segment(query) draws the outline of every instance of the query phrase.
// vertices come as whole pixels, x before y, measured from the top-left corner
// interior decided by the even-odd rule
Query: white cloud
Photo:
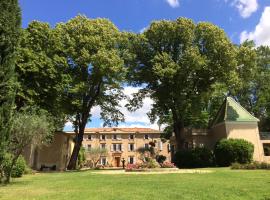
[[[179,0],[166,0],[166,1],[170,6],[174,8],[179,7],[180,3],[179,4]]]
[[[73,125],[74,124],[70,121],[69,121],[65,123],[65,126],[72,127]]]
[[[151,124],[147,114],[151,109],[152,108],[153,100],[147,97],[143,101],[143,106],[139,109],[134,112],[129,112],[125,106],[128,103],[127,100],[123,100],[119,103],[121,107],[120,110],[124,115],[126,124],[121,124],[121,126],[130,127],[151,127],[157,129],[158,129],[158,125],[156,124]],[[125,93],[128,97],[132,97],[132,94],[138,92],[139,89],[142,89],[138,87],[125,87],[124,90],[124,95]],[[100,107],[97,106],[92,109],[91,113],[93,118],[99,119],[100,117]]]
[[[257,46],[262,45],[270,45],[270,7],[265,7],[259,22],[256,26],[254,30],[250,32],[247,32],[246,30],[241,33],[240,37],[240,41],[241,43],[248,39],[249,40],[254,40]]]
[[[247,18],[251,16],[252,14],[253,13],[257,11],[258,7],[258,0],[231,0],[231,5],[238,9],[238,10],[240,14],[243,18]],[[225,2],[227,2],[230,0],[225,0]]]

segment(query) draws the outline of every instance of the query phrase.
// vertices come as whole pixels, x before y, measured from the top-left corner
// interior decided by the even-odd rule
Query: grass
[[[11,184],[7,186],[0,186],[0,200],[32,200],[36,199],[41,200],[93,200],[140,200],[144,199],[151,200],[167,199],[192,200],[209,200],[213,199],[224,200],[238,200],[242,199],[253,200],[270,200],[270,171],[257,170],[253,171],[222,169],[213,169],[214,173],[204,174],[182,174],[134,175],[117,174],[115,175],[95,174],[90,171],[80,172],[52,173],[48,173],[31,175],[27,175],[22,178],[13,180]]]

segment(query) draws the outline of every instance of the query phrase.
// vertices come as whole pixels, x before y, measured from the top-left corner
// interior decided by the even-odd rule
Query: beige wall
[[[218,141],[219,141],[224,138],[227,138],[227,135],[225,123],[223,122],[224,123],[220,123],[211,128],[209,132],[209,140],[210,140],[209,144],[209,148],[213,149]]]
[[[112,133],[109,132],[105,133],[86,133],[84,137],[83,144],[83,146],[87,149],[88,145],[91,145],[91,147],[100,147],[100,144],[106,144],[106,148],[108,151],[108,156],[106,156],[107,161],[110,166],[117,167],[117,163],[116,159],[120,159],[124,158],[126,162],[124,163],[128,164],[129,157],[135,157],[134,162],[140,162],[140,156],[138,152],[136,150],[141,147],[144,147],[145,144],[149,144],[150,141],[156,142],[156,150],[159,155],[163,155],[166,156],[168,161],[170,161],[170,154],[168,150],[168,146],[169,144],[168,142],[162,143],[160,138],[160,134],[156,133],[135,133],[120,132],[116,132]],[[121,144],[122,147],[122,151],[113,151],[112,146],[114,144]],[[129,151],[128,146],[128,144],[134,144],[134,149],[133,151]],[[115,140],[111,139],[113,135],[119,135],[121,139]],[[104,141],[100,140],[100,135],[103,135],[102,134],[106,135],[106,140]],[[131,135],[132,133],[135,137],[134,140],[129,139],[129,135]],[[144,139],[145,134],[149,134],[149,139]],[[91,141],[87,139],[89,134],[91,135],[92,139]],[[162,150],[160,147],[160,141],[162,144]],[[121,167],[121,162],[120,165]]]
[[[46,145],[39,147],[34,147],[33,145],[29,146],[24,150],[23,155],[25,158],[28,165],[33,168],[39,170],[41,167],[41,165],[50,166],[56,165],[56,169],[59,170],[64,170],[70,157],[73,147],[72,137],[64,133],[55,133],[54,138],[51,144],[44,146]]]
[[[228,137],[229,138],[235,138],[244,139],[250,142],[254,145],[254,154],[253,159],[256,161],[263,161],[264,154],[263,151],[262,145],[260,140],[258,127],[257,122],[251,123],[247,123],[241,122],[243,123],[230,122],[226,122],[226,129]]]

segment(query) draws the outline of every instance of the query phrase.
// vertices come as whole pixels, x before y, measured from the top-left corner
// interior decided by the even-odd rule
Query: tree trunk
[[[82,144],[84,132],[85,126],[85,124],[83,128],[79,128],[79,132],[76,136],[76,139],[74,149],[73,149],[71,157],[69,163],[67,167],[68,170],[75,170],[76,168],[77,160],[81,146]]]
[[[182,136],[184,129],[184,127],[183,122],[179,121],[178,122],[174,122],[174,128],[173,126],[174,130],[175,136],[177,146],[176,149],[178,150],[182,149],[184,144],[183,143],[183,134]]]
[[[10,183],[11,173],[13,168],[17,161],[19,156],[20,156],[20,153],[16,155],[15,156],[12,160],[11,166],[10,169],[6,175],[6,179],[5,182],[6,184]]]

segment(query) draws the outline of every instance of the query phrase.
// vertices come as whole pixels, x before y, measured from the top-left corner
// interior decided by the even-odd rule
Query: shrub
[[[253,144],[245,140],[241,139],[223,139],[217,143],[214,150],[215,157],[217,165],[222,166],[229,166],[233,163],[237,162],[241,164],[251,163],[252,159],[254,150],[254,148]]]
[[[168,162],[162,162],[164,163],[160,164],[161,168],[175,168],[176,166],[175,167],[174,163]]]
[[[78,155],[77,164],[77,168],[80,169],[83,167],[86,161],[85,150],[85,148],[81,147]]]
[[[19,157],[11,172],[11,177],[15,178],[22,177],[22,176],[24,173],[26,168],[26,164],[25,159],[21,156],[19,156]]]
[[[13,155],[11,154],[6,154],[4,158],[3,165],[3,169],[5,176],[8,176],[8,174],[10,171],[11,170],[11,174],[10,172],[11,177],[16,178],[20,177],[22,176],[24,172],[26,167],[26,163],[23,157],[21,156],[19,156],[14,166],[12,167],[12,163]],[[12,170],[10,169],[12,168]]]
[[[253,163],[243,164],[238,163],[234,163],[231,165],[231,169],[246,169],[250,170],[261,169],[265,169],[270,170],[270,164],[263,162],[251,162]]]
[[[4,155],[3,164],[2,162],[3,170],[5,177],[7,177],[12,167],[12,158],[13,158],[12,154],[7,153]]]
[[[159,168],[160,166],[158,162],[154,159],[150,158],[148,158],[148,161],[143,163],[142,166],[142,168]]]
[[[174,161],[177,167],[191,168],[202,167],[208,167],[213,166],[214,161],[213,152],[208,149],[204,147],[197,147],[193,149],[183,150],[176,152],[175,156],[174,157]]]
[[[156,157],[156,161],[159,163],[163,163],[166,159],[166,156],[162,155],[157,155]]]

